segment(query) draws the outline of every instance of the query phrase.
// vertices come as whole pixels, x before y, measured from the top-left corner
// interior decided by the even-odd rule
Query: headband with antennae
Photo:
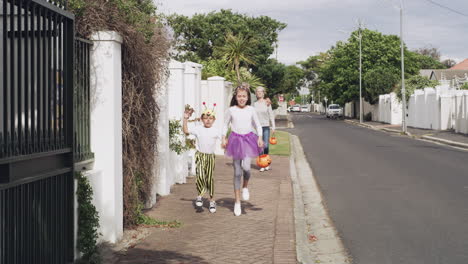
[[[216,112],[214,111],[216,106],[216,103],[213,104],[213,108],[211,109],[210,109],[207,107],[205,102],[203,102],[204,107],[205,105],[205,109],[202,113],[202,115],[211,116],[216,117]]]

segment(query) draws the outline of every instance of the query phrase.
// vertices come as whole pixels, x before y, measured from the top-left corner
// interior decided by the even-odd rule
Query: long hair
[[[251,105],[251,96],[250,92],[249,85],[245,83],[241,84],[243,85],[237,87],[234,92],[230,104],[231,107],[237,105],[238,105],[237,98],[236,98],[238,91],[244,91],[247,93],[248,99],[246,103],[246,105]]]

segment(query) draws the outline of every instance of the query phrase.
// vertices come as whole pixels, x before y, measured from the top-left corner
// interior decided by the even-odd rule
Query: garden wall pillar
[[[91,94],[92,98],[91,115],[91,147],[95,155],[94,170],[86,172],[94,191],[94,203],[98,211],[100,219],[100,227],[99,231],[102,235],[100,241],[116,242],[123,236],[123,173],[122,150],[122,92],[121,51],[122,37],[115,32],[107,31],[100,31],[92,35],[91,39],[94,43],[91,53]]]

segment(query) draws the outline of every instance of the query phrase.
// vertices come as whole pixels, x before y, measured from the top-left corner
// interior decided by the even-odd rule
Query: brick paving
[[[233,213],[234,198],[232,181],[233,175],[232,161],[222,156],[217,156],[215,174],[215,198],[218,205],[216,213],[211,214],[208,209],[209,202],[206,198],[202,209],[196,209],[194,202],[196,192],[194,178],[189,178],[186,184],[174,186],[170,195],[160,198],[156,206],[147,214],[157,219],[169,221],[177,220],[183,223],[181,227],[172,229],[164,228],[156,229],[145,239],[125,253],[119,253],[117,263],[157,263],[168,264],[197,263],[201,264],[260,263],[296,264],[295,233],[293,210],[293,196],[289,169],[289,157],[273,156],[272,171],[260,172],[252,164],[252,174],[249,186],[251,196],[249,201],[242,201],[242,215],[237,217]]]

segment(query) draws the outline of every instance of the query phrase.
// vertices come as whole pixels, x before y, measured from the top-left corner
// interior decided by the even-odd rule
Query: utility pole
[[[400,30],[401,50],[401,62],[402,86],[401,90],[402,94],[402,132],[406,134],[407,133],[406,112],[406,92],[405,88],[404,63],[404,51],[403,30],[403,0],[400,0]]]
[[[362,29],[364,24],[363,23],[361,19],[358,19],[357,24],[358,22],[358,35],[357,37],[359,41],[359,117],[360,123],[363,123],[363,116],[362,87]],[[349,32],[342,30],[338,30],[345,33],[349,33]]]
[[[278,60],[278,43],[276,42],[275,44],[276,46],[275,50],[276,54],[276,60]]]
[[[363,111],[362,92],[362,35],[361,28],[362,24],[360,20],[359,21],[359,37],[358,35],[359,41],[359,88],[360,106],[360,123],[363,123]]]
[[[404,65],[404,50],[403,29],[403,0],[400,0],[400,5],[399,7],[395,5],[393,6],[398,9],[399,9],[400,13],[400,31],[401,53],[401,79],[402,107],[402,132],[406,134],[407,132],[406,111],[407,110],[406,105],[406,93],[405,86]],[[391,0],[387,0],[391,3],[394,4]]]

